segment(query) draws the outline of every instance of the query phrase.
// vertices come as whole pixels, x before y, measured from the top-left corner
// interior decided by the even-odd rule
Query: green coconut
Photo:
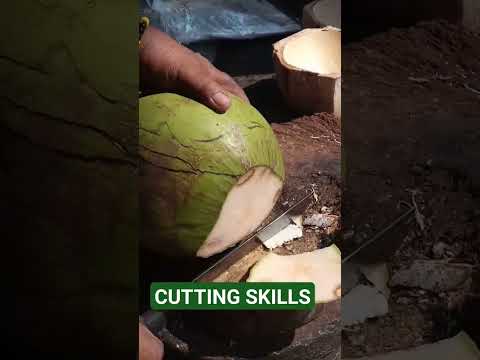
[[[218,114],[198,102],[178,95],[165,93],[147,96],[139,100],[139,152],[141,159],[140,195],[143,227],[142,241],[144,245],[152,250],[176,256],[195,255],[201,257],[209,257],[235,245],[258,227],[270,213],[280,194],[285,176],[283,160],[277,140],[269,124],[256,109],[238,98],[232,96],[232,105],[225,114]]]

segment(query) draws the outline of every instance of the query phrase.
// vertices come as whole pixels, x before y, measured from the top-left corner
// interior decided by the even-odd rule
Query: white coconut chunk
[[[295,216],[291,216],[291,219],[297,226],[302,227],[303,225],[303,216],[301,215],[293,215]]]
[[[385,296],[376,289],[374,287],[362,285],[357,285],[342,298],[342,324],[345,326],[364,322],[367,319],[382,316],[388,313],[388,302]]]
[[[339,250],[334,244],[328,247],[310,252],[294,255],[281,256],[274,253],[270,253],[258,262],[251,270],[247,282],[313,282],[315,285],[315,303],[326,303],[338,299],[341,294],[341,255]]]
[[[238,180],[237,184],[230,190],[224,202],[220,213],[216,223],[205,241],[197,252],[197,256],[205,258],[221,252],[233,246],[258,228],[271,211],[277,200],[283,184],[280,178],[274,174],[270,168],[264,167],[255,167],[250,170]]]
[[[279,232],[263,243],[267,248],[272,249],[276,248],[297,238],[301,238],[303,235],[302,227],[295,224],[291,224]]]

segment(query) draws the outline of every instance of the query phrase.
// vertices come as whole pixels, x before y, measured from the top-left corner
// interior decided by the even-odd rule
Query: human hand
[[[227,74],[217,69],[206,59],[202,56],[181,45],[167,35],[150,26],[144,32],[140,49],[140,83],[147,92],[174,92],[195,99],[217,112],[222,113],[228,110],[231,102],[229,95],[233,94],[248,102],[248,98],[240,86]]]
[[[156,337],[141,323],[139,323],[139,360],[162,360],[164,357],[164,347],[162,342]]]

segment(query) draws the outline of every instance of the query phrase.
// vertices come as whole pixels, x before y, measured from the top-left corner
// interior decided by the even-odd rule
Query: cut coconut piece
[[[207,257],[220,252],[236,244],[242,239],[254,231],[270,213],[279,195],[283,184],[280,178],[273,173],[270,168],[262,167],[256,167],[247,172],[233,187],[228,194],[224,202],[217,221],[207,238],[197,252],[197,256],[202,257]]]
[[[355,360],[424,360],[428,359],[443,360],[450,360],[454,359],[463,360],[476,360],[480,359],[480,352],[477,346],[470,336],[465,332],[461,331],[456,336],[433,343],[420,346],[412,349],[397,351],[375,356],[358,358]]]
[[[317,304],[330,302],[338,299],[341,294],[341,257],[340,250],[334,245],[313,251],[296,255],[281,256],[274,253],[271,253],[259,261],[251,270],[247,282],[313,282],[315,285],[315,301]]]
[[[288,104],[294,109],[303,113],[330,112],[340,118],[341,114],[340,102],[341,92],[341,30],[331,27],[317,29],[306,29],[288,37],[274,44],[274,51],[273,55],[278,84]]]
[[[342,324],[346,326],[364,322],[367,319],[382,316],[388,313],[388,302],[385,296],[372,286],[357,285],[344,296],[342,300]]]
[[[216,254],[237,243],[262,223],[271,211],[280,193],[285,175],[283,159],[277,140],[270,125],[255,108],[236,97],[232,96],[230,109],[224,114],[219,114],[193,100],[174,94],[157,94],[141,98],[139,105],[140,204],[142,227],[141,245],[152,251],[172,256],[195,256],[206,257]]]

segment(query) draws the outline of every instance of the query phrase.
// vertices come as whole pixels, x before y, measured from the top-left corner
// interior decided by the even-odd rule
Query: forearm
[[[230,76],[218,70],[205,58],[177,42],[166,34],[150,26],[143,33],[140,44],[139,54],[140,70],[140,89],[145,94],[161,92],[171,92],[186,96],[200,102],[218,112],[226,112],[230,105],[230,94],[234,94],[248,102],[248,99],[243,91]]]

